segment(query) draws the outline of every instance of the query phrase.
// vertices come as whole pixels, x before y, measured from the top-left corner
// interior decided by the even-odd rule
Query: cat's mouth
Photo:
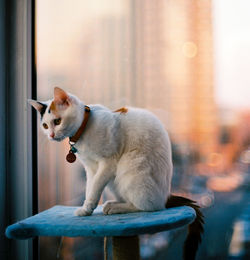
[[[63,136],[58,136],[60,137],[56,136],[52,137],[49,136],[48,138],[50,139],[48,140],[60,142],[61,141],[66,138]]]

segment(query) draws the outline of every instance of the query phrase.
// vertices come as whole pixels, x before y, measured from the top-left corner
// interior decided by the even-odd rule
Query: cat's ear
[[[70,99],[68,95],[65,91],[58,87],[55,87],[54,90],[54,101],[56,105],[69,105],[69,103]]]
[[[35,100],[29,99],[28,98],[28,103],[33,106],[36,110],[42,114],[44,113],[47,107],[47,105],[41,102]]]

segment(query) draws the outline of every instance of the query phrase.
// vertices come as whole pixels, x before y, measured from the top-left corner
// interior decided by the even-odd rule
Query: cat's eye
[[[48,125],[45,123],[43,123],[43,127],[46,129],[48,129]]]
[[[59,125],[61,122],[61,118],[56,118],[58,119],[54,119],[54,123],[55,125]]]

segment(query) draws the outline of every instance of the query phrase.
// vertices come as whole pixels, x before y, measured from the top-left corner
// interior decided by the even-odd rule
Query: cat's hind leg
[[[115,214],[128,213],[136,212],[141,211],[132,204],[128,202],[109,201],[108,201],[103,205],[103,213],[107,215]]]

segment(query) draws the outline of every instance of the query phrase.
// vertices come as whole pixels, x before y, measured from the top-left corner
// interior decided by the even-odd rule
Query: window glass
[[[174,167],[173,191],[195,199],[204,209],[208,225],[198,257],[203,260],[208,254],[218,258],[222,254],[231,256],[230,245],[236,219],[245,208],[244,198],[247,194],[242,185],[249,171],[250,157],[250,141],[249,84],[250,80],[248,70],[250,64],[248,39],[245,33],[250,22],[245,10],[250,7],[243,0],[241,8],[237,2],[221,0],[214,3],[210,0],[196,1],[172,0],[167,1],[135,0],[91,0],[45,0],[36,2],[38,100],[52,99],[54,86],[58,86],[71,93],[76,95],[87,104],[100,103],[112,109],[117,109],[124,106],[135,106],[145,108],[156,114],[164,124],[170,135],[172,143]],[[52,142],[39,130],[38,150],[39,158],[39,212],[57,204],[76,206],[83,204],[86,179],[84,169],[78,161],[71,165],[65,160],[69,147],[67,139],[60,143]],[[103,255],[102,238],[68,238],[40,238],[40,259],[54,259],[58,253],[62,259],[101,259]],[[178,244],[172,242],[173,234],[169,232],[141,238],[141,254],[143,259],[163,259],[160,255],[174,260],[173,254],[178,254]],[[220,247],[210,243],[216,239],[212,230],[216,230],[220,225],[222,237]],[[213,216],[213,209],[224,206],[221,214]],[[236,8],[239,14],[238,20],[233,19]],[[229,219],[225,225],[224,218]],[[168,245],[173,249],[167,251]]]

